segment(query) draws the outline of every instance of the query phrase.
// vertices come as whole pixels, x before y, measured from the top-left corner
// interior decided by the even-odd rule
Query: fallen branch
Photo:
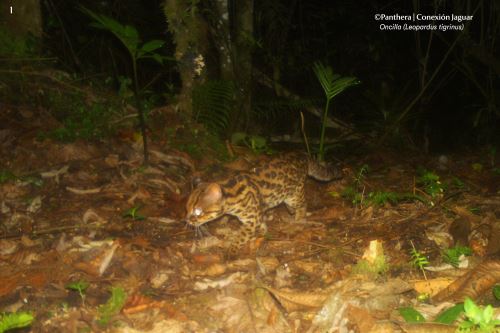
[[[293,93],[280,84],[276,82],[264,73],[255,68],[253,70],[254,76],[258,82],[267,87],[274,90],[279,97],[283,97],[288,98],[294,100],[301,100],[300,96]],[[326,120],[326,126],[328,127],[337,129],[350,139],[360,139],[363,137],[354,131],[353,126],[334,117],[329,116]],[[304,107],[304,110],[311,114],[312,114],[321,119],[323,118],[323,111],[314,106]]]

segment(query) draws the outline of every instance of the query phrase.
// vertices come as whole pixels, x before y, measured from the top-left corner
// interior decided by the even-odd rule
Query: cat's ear
[[[205,198],[204,198],[208,204],[213,204],[220,201],[222,198],[222,190],[219,184],[215,183],[210,183],[206,188],[204,192],[205,192]]]

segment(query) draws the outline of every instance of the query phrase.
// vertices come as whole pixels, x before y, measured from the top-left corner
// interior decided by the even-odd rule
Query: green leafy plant
[[[375,191],[369,192],[365,195],[361,192],[357,190],[354,186],[347,186],[342,192],[342,197],[349,199],[355,205],[361,204],[364,206],[374,205],[377,206],[382,206],[388,203],[397,204],[402,201],[413,201],[417,200],[419,201],[426,202],[424,199],[417,195],[414,195],[410,193],[399,193],[387,191]],[[330,195],[334,196],[338,195],[334,192],[331,192]]]
[[[84,105],[82,102],[79,102],[70,109],[62,121],[62,126],[54,130],[42,135],[42,138],[46,136],[61,142],[72,142],[78,139],[88,140],[88,141],[101,139],[112,133],[113,131],[110,125],[110,120],[115,111],[113,106],[100,103],[95,103],[89,106]]]
[[[0,314],[0,333],[5,332],[9,330],[30,326],[34,318],[32,314],[27,312],[21,312],[17,313],[5,314]]]
[[[385,255],[382,254],[376,257],[373,261],[369,261],[364,259],[359,260],[353,268],[352,272],[356,274],[364,275],[368,277],[375,278],[381,274],[383,274],[387,272],[389,268]]]
[[[377,191],[373,192],[368,193],[367,200],[371,203],[375,205],[380,206],[384,205],[389,202],[393,204],[397,204],[401,199],[401,195],[397,193],[393,192]]]
[[[457,177],[453,177],[451,183],[452,185],[458,189],[464,189],[466,186],[464,182],[458,178]]]
[[[492,288],[492,292],[495,298],[495,299],[500,300],[500,285],[498,284],[496,285]]]
[[[480,163],[473,163],[471,166],[472,170],[476,171],[474,172],[480,173],[482,172],[484,168],[482,164]]]
[[[348,186],[342,190],[341,196],[349,200],[350,200],[353,205],[356,205],[360,203],[362,199],[362,194],[358,192],[356,188],[353,186]],[[337,195],[334,193],[330,195]]]
[[[193,157],[198,159],[201,158],[207,154],[214,155],[221,160],[228,160],[229,156],[225,142],[217,134],[207,130],[206,128],[201,127],[197,127],[193,124],[192,124],[182,129],[183,135],[177,135],[177,130],[165,128],[165,135],[167,136],[169,144],[176,149],[187,153]],[[205,144],[200,144],[201,141]]]
[[[358,171],[354,177],[352,185],[347,187],[343,190],[341,195],[351,201],[355,205],[359,204],[363,201],[364,187],[361,189],[365,175],[369,170],[369,166],[365,164]]]
[[[364,164],[357,172],[353,178],[353,183],[342,191],[342,196],[352,201],[354,205],[360,204],[367,205],[374,205],[381,206],[387,203],[397,204],[402,201],[412,201],[419,200],[417,201],[427,202],[425,199],[418,195],[407,193],[400,193],[389,191],[371,191],[365,194],[365,188],[363,184],[364,179],[369,170],[369,166]]]
[[[425,279],[426,281],[427,279],[426,274],[424,268],[429,265],[429,262],[427,258],[416,249],[412,241],[410,241],[412,247],[411,254],[411,261],[413,265],[421,271]]]
[[[443,324],[451,324],[455,321],[457,320],[460,315],[460,314],[464,312],[464,307],[463,303],[459,303],[447,309],[442,312],[435,318],[434,322],[440,323]]]
[[[354,181],[354,185],[357,187],[359,187],[362,183],[364,179],[366,173],[369,172],[370,169],[368,165],[366,164],[364,164],[358,171],[355,176]]]
[[[440,176],[431,171],[425,170],[421,170],[420,175],[417,179],[417,183],[423,187],[423,191],[427,194],[433,199],[439,198],[443,196],[446,186],[444,186],[440,180]],[[435,204],[431,199],[431,205]]]
[[[113,316],[119,313],[124,305],[126,300],[127,295],[122,287],[113,287],[111,290],[111,296],[105,304],[99,306],[98,311],[100,316],[97,322],[102,325],[107,325]]]
[[[8,170],[4,169],[0,170],[0,184],[10,181],[17,181],[21,183],[23,185],[33,185],[37,187],[41,187],[43,184],[43,180],[40,176],[36,175],[30,175],[16,176],[15,174]]]
[[[319,150],[319,161],[324,161],[325,150],[324,147],[326,124],[327,117],[330,103],[333,98],[349,87],[359,84],[360,82],[356,77],[342,77],[338,74],[334,74],[330,66],[325,67],[321,62],[316,62],[313,67],[314,72],[324,91],[325,92],[326,102],[322,120],[321,132]]]
[[[148,58],[153,59],[162,65],[166,60],[173,59],[161,55],[157,51],[166,43],[162,40],[151,40],[144,43],[141,42],[137,29],[128,25],[123,25],[117,21],[107,16],[94,13],[90,10],[80,6],[80,10],[94,20],[91,24],[93,27],[111,32],[125,46],[129,53],[132,63],[134,87],[134,94],[138,110],[139,121],[141,128],[141,132],[143,140],[144,158],[144,164],[148,164],[148,156],[146,132],[145,115],[140,102],[137,69],[137,64],[138,60]]]
[[[481,211],[482,210],[478,207],[470,207],[468,210],[472,213],[476,215],[479,215]]]
[[[404,308],[399,308],[398,311],[405,321],[409,323],[422,323],[426,321],[424,316],[418,311],[411,307],[402,307]]]
[[[17,178],[18,181],[22,183],[20,184],[27,185],[32,185],[38,187],[43,187],[41,186],[45,183],[44,182],[43,178],[39,175],[25,175]]]
[[[138,212],[140,208],[139,206],[134,206],[126,211],[123,215],[123,217],[132,219],[135,221],[140,221],[145,219],[145,216],[139,214]]]
[[[129,87],[131,86],[133,82],[131,81],[133,80],[128,77],[120,76],[118,78],[119,87],[118,94],[121,98],[126,99],[128,99],[133,96],[133,90]]]
[[[444,251],[442,255],[443,261],[444,261],[455,267],[458,267],[459,263],[459,259],[461,255],[470,256],[472,255],[472,251],[469,247],[461,246],[454,246],[456,247],[449,248],[445,250]]]
[[[234,85],[231,81],[217,80],[213,80],[197,86],[193,89],[193,97],[192,101],[193,105],[193,115],[195,121],[203,123],[209,131],[213,131],[218,135],[222,135],[225,131],[229,124],[231,112],[234,110]]]
[[[491,167],[494,167],[495,165],[495,163],[497,151],[496,147],[492,146],[488,149],[488,155],[490,162]]]
[[[271,154],[273,150],[268,146],[267,141],[264,137],[257,135],[252,135],[242,132],[235,132],[231,137],[231,143],[237,145],[243,145],[251,149],[255,153],[264,153]]]
[[[354,205],[361,204],[361,203],[365,206],[373,205],[378,206],[382,206],[388,203],[396,204],[407,197],[406,195],[402,195],[396,192],[376,191],[370,192],[365,195],[359,191],[355,190],[354,186],[348,186],[342,191],[342,196],[347,198],[351,200]]]
[[[3,183],[14,180],[18,179],[17,178],[11,171],[3,169],[1,169],[0,172],[0,184]]]
[[[81,281],[73,282],[72,282],[66,285],[66,289],[73,290],[78,292],[83,302],[85,301],[85,293],[87,289],[90,285],[87,281],[83,280],[79,280]]]
[[[464,312],[466,319],[459,324],[458,332],[473,333],[481,333],[500,332],[500,320],[493,320],[493,308],[490,304],[483,308],[481,308],[474,303],[470,298],[466,298],[464,302]]]
[[[459,317],[464,311],[464,307],[463,303],[459,303],[445,310],[439,314],[433,321],[433,322],[442,324],[446,325],[450,325],[459,318]],[[397,309],[405,321],[409,323],[422,323],[426,322],[425,317],[418,311],[412,307],[405,307]]]
[[[465,319],[459,323],[457,332],[470,333],[496,333],[500,332],[500,320],[493,320],[493,309],[491,305],[481,308],[474,303],[470,298],[466,298],[464,303],[459,303],[447,309],[438,315],[434,320],[435,323],[450,325],[458,319],[463,312],[465,316]],[[426,321],[420,312],[411,307],[398,308],[399,312],[406,322],[413,323],[422,323]]]

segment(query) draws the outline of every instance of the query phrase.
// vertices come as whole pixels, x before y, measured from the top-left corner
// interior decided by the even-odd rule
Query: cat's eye
[[[202,215],[203,212],[201,208],[198,207],[194,209],[193,214],[193,215],[198,216]]]

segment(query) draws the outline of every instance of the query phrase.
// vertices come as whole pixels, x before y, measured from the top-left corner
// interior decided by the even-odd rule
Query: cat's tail
[[[310,159],[308,163],[308,175],[319,181],[330,181],[342,178],[343,177],[343,173],[340,167],[335,166],[331,165],[325,165],[318,162],[314,160]]]

